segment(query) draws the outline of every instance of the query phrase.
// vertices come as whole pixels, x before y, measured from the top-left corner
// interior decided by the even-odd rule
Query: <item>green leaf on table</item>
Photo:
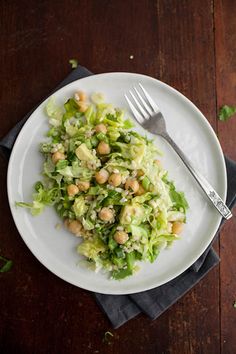
[[[78,67],[78,60],[76,59],[70,59],[69,62],[71,65],[72,69],[74,69]]]
[[[233,106],[223,105],[220,109],[218,116],[218,117],[220,121],[224,121],[224,122],[226,121],[233,116],[236,112],[236,106]]]
[[[12,261],[7,259],[4,257],[0,256],[0,273],[8,272],[12,267],[13,263]]]

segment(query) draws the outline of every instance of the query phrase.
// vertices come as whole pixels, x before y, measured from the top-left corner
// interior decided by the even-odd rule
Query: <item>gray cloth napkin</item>
[[[171,281],[161,286],[148,291],[129,295],[107,295],[95,293],[94,295],[98,304],[106,314],[111,322],[114,328],[117,328],[135,316],[142,312],[148,315],[151,319],[155,319],[173,304],[204,277],[213,267],[219,263],[219,257],[210,245],[194,264],[182,274]],[[16,138],[22,127],[33,111],[29,113],[11,129],[7,135],[0,140],[0,150],[4,156],[9,157]],[[233,207],[236,201],[236,181],[235,177],[236,171],[236,163],[225,157],[226,162],[228,182],[228,187],[227,204],[229,208]],[[92,75],[92,73],[82,66],[79,66],[69,74],[50,94],[69,83],[78,79]],[[218,236],[218,231],[214,239]]]
[[[114,328],[117,328],[138,314],[142,312],[149,316],[151,319],[155,319],[161,315],[166,310],[199,282],[213,267],[219,263],[219,258],[212,247],[212,243],[216,240],[224,220],[222,220],[221,224],[212,242],[204,252],[194,264],[179,276],[167,283],[163,285],[150,290],[135,294],[116,296],[118,295],[113,295],[95,294],[95,298],[110,320]],[[236,163],[225,156],[227,172],[228,189],[226,205],[231,209],[232,209],[236,202]]]

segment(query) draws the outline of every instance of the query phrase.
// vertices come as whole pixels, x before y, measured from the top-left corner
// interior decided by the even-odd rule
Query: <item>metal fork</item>
[[[134,116],[137,122],[142,125],[145,129],[154,134],[158,135],[162,137],[169,143],[179,156],[192,175],[198,183],[207,196],[214,206],[222,216],[226,219],[232,218],[232,213],[217,193],[205,178],[199,172],[195,170],[191,163],[182,151],[176,144],[169,135],[167,131],[166,126],[165,120],[162,113],[157,105],[144,88],[139,82],[139,89],[135,87],[131,90],[129,92],[131,99],[125,94],[125,97]]]

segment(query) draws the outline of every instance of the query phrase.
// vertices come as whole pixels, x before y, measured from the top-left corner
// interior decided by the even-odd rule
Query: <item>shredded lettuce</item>
[[[78,246],[77,250],[78,252],[79,253],[85,256],[89,259],[95,259],[100,256],[98,255],[106,251],[106,246],[99,237],[94,237],[93,240],[86,240]]]
[[[102,94],[96,93],[91,96],[91,103],[85,101],[85,108],[81,111],[79,103],[72,96],[60,107],[52,96],[48,101],[45,110],[49,120],[50,129],[47,134],[48,139],[40,144],[40,151],[45,159],[43,165],[43,180],[35,183],[31,202],[17,202],[16,205],[28,209],[34,215],[38,215],[48,206],[54,206],[57,213],[64,221],[72,233],[81,236],[81,242],[77,249],[78,253],[86,258],[90,267],[96,271],[103,269],[110,273],[113,279],[120,280],[135,273],[138,269],[138,262],[143,261],[154,262],[163,248],[169,246],[180,237],[172,232],[172,227],[176,222],[185,223],[188,204],[183,192],[177,191],[173,182],[169,181],[167,173],[156,159],[161,153],[150,139],[132,130],[133,124],[130,120],[125,118],[125,112],[109,103],[106,103]],[[126,184],[127,179],[136,181],[136,190]],[[100,149],[102,145],[105,150],[109,147],[107,152]],[[97,177],[101,174],[103,181]]]
[[[59,127],[61,124],[64,111],[62,107],[58,106],[57,105],[54,97],[52,96],[48,101],[46,107],[46,112],[49,118],[49,122],[52,126],[57,127]]]
[[[84,200],[83,196],[80,196],[76,198],[73,205],[73,210],[76,216],[76,217],[80,217],[84,215],[88,209],[88,207],[85,202],[85,198]]]
[[[219,120],[224,122],[231,118],[231,117],[235,115],[236,111],[236,106],[233,106],[225,105],[221,107],[218,115]]]

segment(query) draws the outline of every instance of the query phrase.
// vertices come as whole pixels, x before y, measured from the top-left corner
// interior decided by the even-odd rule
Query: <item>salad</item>
[[[173,241],[178,239],[186,219],[186,211],[188,204],[183,193],[177,191],[157,157],[160,153],[151,140],[130,129],[134,126],[130,120],[124,118],[124,111],[105,102],[103,94],[99,93],[94,93],[89,100],[84,92],[79,91],[62,106],[57,105],[53,96],[49,99],[46,106],[46,112],[49,119],[50,128],[47,134],[48,139],[40,145],[40,150],[45,159],[43,166],[43,180],[36,183],[32,203],[18,202],[18,206],[29,208],[33,215],[39,215],[46,206],[54,206],[56,211],[63,220],[66,228],[75,236],[82,239],[77,248],[78,253],[84,256],[89,266],[96,272],[102,269],[110,273],[112,279],[122,279],[133,274],[139,269],[136,261],[145,261],[154,262],[161,250],[171,245]]]

